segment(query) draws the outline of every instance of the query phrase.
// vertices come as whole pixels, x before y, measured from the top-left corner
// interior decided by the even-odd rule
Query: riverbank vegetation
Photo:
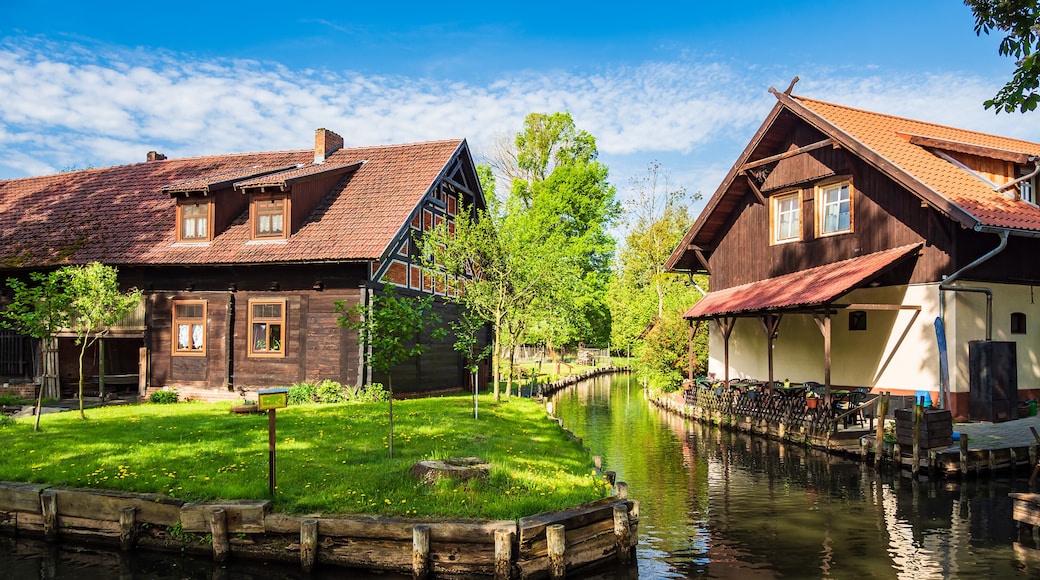
[[[443,517],[511,519],[572,506],[609,495],[610,487],[591,467],[591,458],[578,442],[570,439],[536,402],[522,398],[496,404],[490,396],[480,396],[478,418],[474,419],[472,395],[396,401],[395,456],[388,458],[386,403],[305,404],[277,410],[277,487],[273,509],[290,513],[371,514],[424,518]],[[0,480],[34,482],[75,487],[159,493],[189,501],[268,498],[268,421],[265,414],[231,414],[229,403],[189,403],[110,406],[89,410],[86,423],[70,412],[50,416],[43,431],[33,433],[30,418],[3,429],[8,451],[0,457]],[[408,470],[419,460],[477,456],[491,464],[488,480],[460,483],[445,479],[429,487],[412,479]]]

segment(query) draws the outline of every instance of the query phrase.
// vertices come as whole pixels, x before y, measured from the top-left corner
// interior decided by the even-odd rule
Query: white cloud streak
[[[709,196],[775,102],[765,89],[771,84],[783,90],[792,74],[785,70],[764,70],[718,59],[699,58],[602,69],[588,74],[549,71],[505,74],[484,86],[457,79],[410,78],[317,70],[291,70],[277,64],[226,60],[201,60],[175,54],[128,51],[96,55],[81,46],[25,39],[0,41],[0,179],[46,173],[70,166],[101,166],[143,161],[147,150],[158,150],[172,157],[311,147],[314,128],[327,127],[344,135],[349,145],[360,145],[467,137],[477,152],[497,134],[517,131],[527,112],[569,110],[578,125],[596,136],[601,153],[618,185],[643,172],[650,160],[661,160],[678,183]],[[794,93],[848,105],[946,124],[1025,138],[1040,133],[1040,116],[998,115],[982,109],[981,102],[996,92],[1000,81],[965,73],[940,73],[898,77],[876,69],[857,71],[808,68]]]

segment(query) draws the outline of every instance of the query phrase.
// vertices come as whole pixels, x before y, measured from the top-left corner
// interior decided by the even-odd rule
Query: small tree
[[[76,344],[80,346],[78,395],[81,418],[85,418],[83,407],[84,373],[84,358],[87,348],[109,333],[109,328],[135,309],[141,298],[141,292],[134,287],[122,294],[118,287],[116,268],[94,262],[85,266],[68,266],[61,269],[69,301],[69,327],[76,335]]]
[[[478,418],[478,376],[479,362],[489,356],[492,352],[493,344],[489,342],[483,349],[479,349],[479,342],[478,332],[488,324],[476,313],[468,308],[464,307],[460,318],[452,323],[452,328],[455,338],[453,349],[466,357],[466,368],[470,371],[473,382],[474,398],[474,419]]]
[[[67,273],[63,270],[56,270],[48,273],[34,272],[30,274],[31,285],[16,278],[8,278],[7,285],[13,292],[13,299],[4,312],[0,324],[5,328],[19,332],[40,340],[45,344],[54,340],[54,336],[63,328],[68,326],[68,318],[70,298],[63,279]],[[36,404],[36,415],[34,430],[38,430],[43,396],[58,396],[57,390],[53,389],[48,377],[44,376],[41,381]]]
[[[393,458],[393,398],[392,369],[408,358],[421,355],[424,349],[422,335],[429,327],[438,325],[442,319],[432,310],[433,296],[411,298],[398,296],[393,285],[387,285],[382,294],[374,295],[370,308],[360,303],[348,308],[344,301],[336,301],[336,312],[342,313],[338,320],[339,325],[358,330],[361,343],[367,345],[365,358],[367,364],[387,375],[389,398],[389,456]],[[447,331],[437,326],[431,333],[431,339],[437,340],[444,337]]]

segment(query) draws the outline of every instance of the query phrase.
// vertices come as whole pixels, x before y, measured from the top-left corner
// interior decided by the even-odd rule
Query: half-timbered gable
[[[472,157],[464,139],[369,147],[344,147],[342,136],[319,128],[313,150],[168,159],[155,154],[145,163],[0,182],[0,261],[7,275],[24,275],[36,269],[97,261],[119,267],[121,283],[144,290],[144,325],[110,344],[104,357],[119,359],[118,370],[110,363],[104,371],[136,376],[141,389],[173,387],[192,397],[215,398],[233,396],[237,391],[327,379],[353,384],[381,380],[367,366],[355,332],[339,327],[337,305],[366,304],[389,283],[399,286],[403,294],[438,294],[437,311],[449,322],[456,314],[448,300],[454,285],[423,272],[417,256],[417,236],[465,208],[484,207]],[[459,388],[469,379],[463,361],[447,342],[430,346],[422,356],[406,362],[394,376],[395,390],[416,391]],[[59,365],[66,380],[75,367]]]
[[[971,343],[1011,343],[1017,352],[1017,386],[1003,395],[1014,399],[1019,391],[1030,397],[1040,378],[1040,333],[1029,337],[1027,320],[1040,318],[1030,287],[1040,281],[1040,267],[1028,258],[1040,250],[1040,215],[1036,193],[1040,153],[1038,144],[854,109],[774,91],[777,103],[667,263],[669,270],[710,273],[710,292],[686,314],[693,321],[710,321],[712,332],[710,370],[720,377],[782,378],[910,393],[925,390],[966,417],[973,379],[979,375],[969,351],[983,347]],[[938,362],[948,355],[948,370]]]

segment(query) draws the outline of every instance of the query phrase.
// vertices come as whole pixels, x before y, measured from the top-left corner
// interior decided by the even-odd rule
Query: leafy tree
[[[66,266],[60,270],[68,299],[69,316],[68,325],[71,331],[76,334],[76,343],[80,346],[79,363],[79,380],[78,393],[81,418],[85,418],[83,407],[84,371],[84,359],[87,348],[109,333],[109,328],[135,309],[140,302],[141,292],[133,287],[125,293],[120,292],[117,279],[118,269],[95,262],[85,266]]]
[[[625,207],[624,223],[629,227],[624,246],[619,253],[616,274],[608,291],[612,322],[612,344],[624,348],[634,347],[637,354],[635,364],[655,386],[666,388],[680,383],[689,363],[689,323],[682,318],[682,313],[699,298],[700,293],[691,288],[685,276],[666,272],[664,266],[672,251],[681,241],[693,222],[687,203],[700,199],[699,194],[689,195],[684,188],[673,186],[667,173],[658,162],[651,162],[644,176],[630,180],[631,196]],[[706,328],[698,337],[704,348],[697,349],[701,359],[695,365],[703,364],[706,358]]]
[[[56,334],[68,324],[70,297],[66,291],[66,286],[63,279],[66,273],[63,269],[45,273],[35,272],[30,274],[31,285],[17,278],[8,278],[7,284],[13,293],[13,299],[4,312],[0,325],[45,342],[53,341]],[[38,430],[43,397],[59,397],[57,377],[47,377],[45,371],[37,397],[34,430]]]
[[[1000,55],[1014,57],[1017,67],[1012,78],[995,96],[984,103],[986,108],[993,108],[997,111],[1012,112],[1016,109],[1022,112],[1034,111],[1040,103],[1040,94],[1036,91],[1040,83],[1040,61],[1036,58],[1040,47],[1040,3],[1035,0],[965,0],[965,4],[973,11],[976,23],[974,29],[977,35],[988,34],[995,29],[1005,33],[998,50]]]
[[[491,354],[492,344],[487,345],[481,350],[479,333],[486,325],[486,321],[469,308],[464,307],[458,320],[452,322],[452,330],[455,337],[453,344],[454,350],[464,356],[466,361],[466,368],[470,371],[474,390],[474,419],[478,418],[478,405],[477,392],[479,363]]]
[[[387,285],[381,294],[374,294],[370,308],[360,303],[348,308],[345,301],[336,301],[336,311],[342,315],[338,317],[339,325],[357,330],[362,344],[367,345],[365,358],[368,364],[387,375],[389,396],[389,456],[393,458],[393,397],[392,370],[407,359],[421,355],[425,348],[423,335],[430,327],[434,327],[430,333],[431,340],[440,340],[447,332],[442,328],[436,327],[442,320],[433,310],[433,296],[417,297],[404,297],[398,295],[393,285]]]

